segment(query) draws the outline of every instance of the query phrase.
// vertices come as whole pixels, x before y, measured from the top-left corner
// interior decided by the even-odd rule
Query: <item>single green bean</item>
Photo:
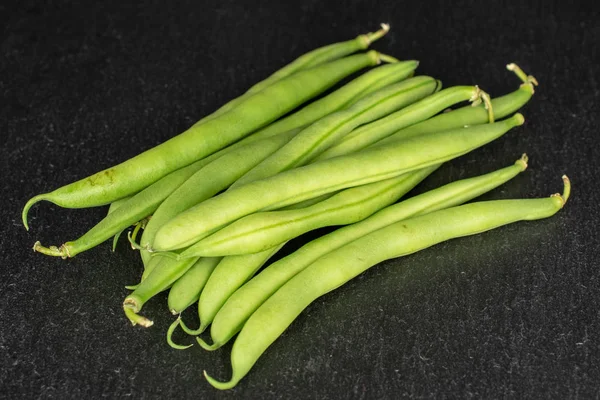
[[[405,219],[461,204],[493,189],[513,178],[527,168],[527,158],[525,154],[514,165],[483,175],[453,182],[385,208],[362,221],[341,228],[333,232],[309,242],[293,253],[277,261],[264,270],[230,296],[214,318],[211,328],[211,337],[214,343],[209,346],[199,340],[203,347],[217,348],[228,342],[241,328],[243,324],[257,308],[283,284],[323,255],[365,235],[391,224]]]
[[[107,214],[110,214],[128,200],[131,197],[126,197],[115,201],[110,204]],[[114,234],[112,248],[113,253],[116,249],[117,244],[120,236],[124,229],[120,230]]]
[[[347,57],[298,72],[271,85],[251,96],[229,111],[204,123],[193,126],[181,134],[120,164],[50,192],[35,196],[26,203],[22,215],[23,222],[27,229],[27,213],[32,205],[43,200],[50,201],[62,207],[79,208],[108,204],[118,199],[139,191],[173,171],[199,160],[233,143],[282,116],[306,101],[326,90],[348,75],[366,67],[378,64],[380,60],[379,54],[373,50],[366,53]]]
[[[370,33],[357,36],[355,39],[328,45],[316,49],[304,54],[289,64],[283,67],[262,81],[254,85],[243,95],[228,102],[210,116],[217,116],[232,109],[248,97],[260,91],[276,82],[293,74],[301,70],[306,69],[347,56],[358,51],[367,49],[372,43],[385,35],[389,30],[389,25],[385,24],[381,24],[381,29],[375,32]]]
[[[198,300],[200,295],[213,272],[222,259],[221,257],[210,257],[208,258],[202,258],[198,261],[179,278],[173,283],[169,291],[168,298],[168,306],[171,313],[175,315],[179,314],[189,306]]]
[[[430,134],[395,142],[385,147],[380,147],[333,158],[283,172],[269,178],[249,183],[211,198],[179,215],[160,228],[155,237],[153,251],[170,251],[189,246],[237,219],[275,204],[284,208],[286,200],[292,199],[295,203],[329,192],[382,180],[446,161],[455,158],[483,145],[501,136],[513,127],[521,125],[524,121],[522,114],[516,114],[512,117],[496,123],[463,128]]]
[[[291,141],[251,170],[231,186],[230,190],[250,182],[272,176],[276,174],[308,163],[342,137],[358,126],[378,119],[428,96],[436,90],[437,82],[434,78],[423,76],[418,76],[379,90],[360,100],[350,107],[331,114],[321,119],[304,129]]]
[[[468,204],[438,211],[392,224],[368,234],[333,251],[320,258],[286,283],[252,314],[238,335],[232,349],[231,360],[233,372],[231,380],[227,382],[220,382],[204,373],[209,382],[218,389],[228,389],[233,387],[246,375],[262,354],[284,331],[305,308],[316,299],[339,287],[371,267],[383,261],[411,254],[437,244],[454,238],[476,234],[518,221],[548,218],[560,210],[568,199],[570,188],[567,178],[563,177],[565,184],[564,196],[557,194],[547,198],[491,201]]]
[[[283,245],[283,243],[272,248],[252,254],[224,257],[211,276],[200,296],[198,303],[198,312],[200,320],[200,327],[193,333],[198,334],[204,331],[211,322],[220,308],[231,294],[251,278]]]

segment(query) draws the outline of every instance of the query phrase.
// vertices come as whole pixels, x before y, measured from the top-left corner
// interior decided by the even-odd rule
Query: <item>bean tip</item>
[[[564,187],[563,190],[562,198],[564,202],[563,205],[567,202],[569,197],[570,197],[571,188],[571,184],[570,179],[566,176],[568,175],[563,175],[562,178]]]
[[[530,85],[533,90],[533,86],[538,86],[539,84],[536,78],[531,75],[527,75],[516,63],[510,63],[506,65],[506,69],[515,73],[519,79],[521,79],[524,84]]]
[[[193,346],[193,344],[185,345],[181,345],[174,342],[172,338],[173,334],[175,330],[180,324],[181,319],[178,317],[170,326],[168,329],[167,333],[167,337],[166,339],[168,344],[173,348],[179,350],[184,350],[189,348]]]
[[[213,344],[209,344],[201,338],[200,337],[196,337],[196,340],[200,346],[204,349],[208,351],[212,351],[216,350],[222,346],[222,344],[221,343],[213,342]]]
[[[517,126],[518,126],[522,125],[525,121],[525,120],[524,116],[520,113],[516,113],[512,118],[516,125]]]
[[[24,207],[22,211],[22,222],[26,230],[29,231],[28,218],[28,213],[31,207],[36,203],[41,200],[43,200],[43,195],[38,195],[28,200]]]
[[[210,376],[206,371],[207,370],[203,370],[203,374],[205,378],[209,383],[210,384],[217,389],[222,390],[230,389],[234,387],[237,383],[237,381],[231,380],[226,382],[222,382],[218,381]]]
[[[520,165],[522,167],[522,171],[526,170],[528,167],[528,163],[529,159],[526,153],[523,153],[520,158],[516,162],[516,164]]]
[[[145,317],[138,314],[136,310],[129,306],[124,302],[123,309],[126,316],[129,320],[133,326],[138,325],[147,328],[151,327],[154,322]]]
[[[203,332],[204,328],[201,326],[197,329],[192,329],[185,324],[183,320],[180,320],[180,325],[182,329],[183,330],[189,335],[197,336]]]
[[[38,252],[45,255],[57,257],[64,259],[71,257],[71,255],[69,252],[68,247],[63,244],[59,247],[55,246],[44,247],[39,240],[34,243],[33,250],[34,252]]]
[[[385,23],[381,23],[380,26],[382,27],[378,31],[359,36],[359,37],[363,42],[363,46],[367,47],[372,43],[387,34],[387,33],[390,29],[390,25]]]

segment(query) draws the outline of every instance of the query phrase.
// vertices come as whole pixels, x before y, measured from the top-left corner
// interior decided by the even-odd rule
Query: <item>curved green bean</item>
[[[383,261],[414,253],[439,243],[455,238],[479,233],[522,220],[534,220],[550,217],[560,210],[568,199],[570,188],[568,180],[564,176],[565,188],[563,196],[557,194],[548,198],[488,201],[464,205],[438,211],[392,224],[368,234],[333,251],[320,258],[286,283],[252,314],[238,335],[232,349],[231,358],[233,373],[231,380],[227,382],[220,382],[204,373],[210,384],[219,389],[229,389],[236,385],[248,372],[262,354],[284,331],[307,306],[321,296],[339,287],[371,267]]]
[[[527,158],[524,154],[514,165],[483,175],[453,182],[385,208],[360,222],[343,227],[333,232],[309,242],[293,253],[273,263],[231,295],[216,315],[211,326],[211,336],[213,343],[210,348],[218,348],[230,340],[239,330],[250,315],[270,296],[286,282],[320,257],[352,241],[395,222],[442,209],[459,205],[493,189],[513,178],[527,168]],[[203,348],[209,346],[199,340]]]
[[[23,222],[27,229],[27,213],[32,205],[43,200],[50,201],[62,207],[79,208],[106,204],[139,191],[173,171],[193,163],[233,143],[282,116],[306,101],[328,89],[346,76],[366,67],[378,64],[380,60],[379,54],[373,50],[367,53],[351,56],[298,72],[271,85],[249,97],[231,110],[211,120],[193,126],[181,134],[122,163],[50,192],[34,196],[25,205],[22,215]]]
[[[360,100],[350,107],[324,117],[301,131],[296,137],[276,152],[252,169],[231,186],[230,190],[250,182],[268,177],[276,174],[308,163],[342,137],[358,126],[383,117],[397,110],[405,107],[433,93],[437,87],[437,81],[433,78],[425,76],[418,76],[381,89]]]
[[[385,147],[380,147],[329,159],[283,172],[269,178],[252,182],[216,196],[180,214],[161,227],[157,233],[153,245],[153,251],[171,251],[192,245],[196,242],[237,219],[276,204],[282,208],[290,198],[295,203],[329,192],[378,181],[455,158],[487,143],[501,136],[513,127],[521,125],[524,121],[522,114],[516,114],[512,117],[496,123],[474,126],[430,134],[395,142]]]
[[[200,322],[200,326],[193,334],[198,334],[204,331],[211,322],[218,311],[230,295],[252,277],[283,245],[283,243],[272,248],[252,254],[224,257],[212,274],[203,291],[200,295],[198,303],[198,311]]]

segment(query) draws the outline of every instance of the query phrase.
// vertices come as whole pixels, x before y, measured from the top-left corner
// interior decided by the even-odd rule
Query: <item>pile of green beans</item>
[[[196,337],[196,342],[206,350],[217,350],[236,336],[231,353],[232,377],[224,383],[204,374],[209,383],[219,389],[231,389],[247,374],[259,358],[309,304],[380,262],[419,251],[452,238],[479,233],[514,222],[551,217],[564,206],[570,194],[570,181],[564,176],[564,192],[547,198],[467,202],[517,177],[529,164],[525,154],[512,165],[486,174],[453,182],[405,200],[404,196],[448,161],[467,154],[522,125],[525,119],[518,111],[532,98],[537,81],[514,64],[506,65],[522,82],[517,91],[493,98],[476,84],[443,88],[440,79],[415,75],[419,61],[398,59],[366,48],[389,32],[384,23],[378,31],[315,49],[306,53],[205,117],[181,134],[133,158],[78,181],[31,198],[25,205],[21,217],[27,230],[29,209],[42,199],[70,209],[111,204],[106,216],[81,237],[58,246],[45,246],[35,241],[34,250],[45,255],[68,258],[95,247],[113,237],[113,252],[121,234],[125,229],[132,248],[140,253],[143,270],[138,284],[126,287],[132,292],[123,301],[123,311],[132,324],[150,327],[154,323],[140,313],[147,301],[167,290],[168,311],[177,316],[167,331],[167,341],[174,349],[186,349],[193,344],[181,345],[172,340],[177,328]],[[284,257],[276,257],[289,241],[322,227],[338,228],[309,242]],[[198,329],[191,329],[181,318],[182,312],[196,305],[199,321]],[[465,101],[472,104],[450,110]]]

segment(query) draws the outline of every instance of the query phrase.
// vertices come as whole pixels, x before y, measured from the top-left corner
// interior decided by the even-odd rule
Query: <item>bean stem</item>
[[[150,327],[153,325],[153,321],[150,320],[143,316],[136,313],[133,308],[126,304],[124,304],[123,308],[125,314],[130,321],[131,321],[132,325],[138,325],[142,326],[146,328]]]

